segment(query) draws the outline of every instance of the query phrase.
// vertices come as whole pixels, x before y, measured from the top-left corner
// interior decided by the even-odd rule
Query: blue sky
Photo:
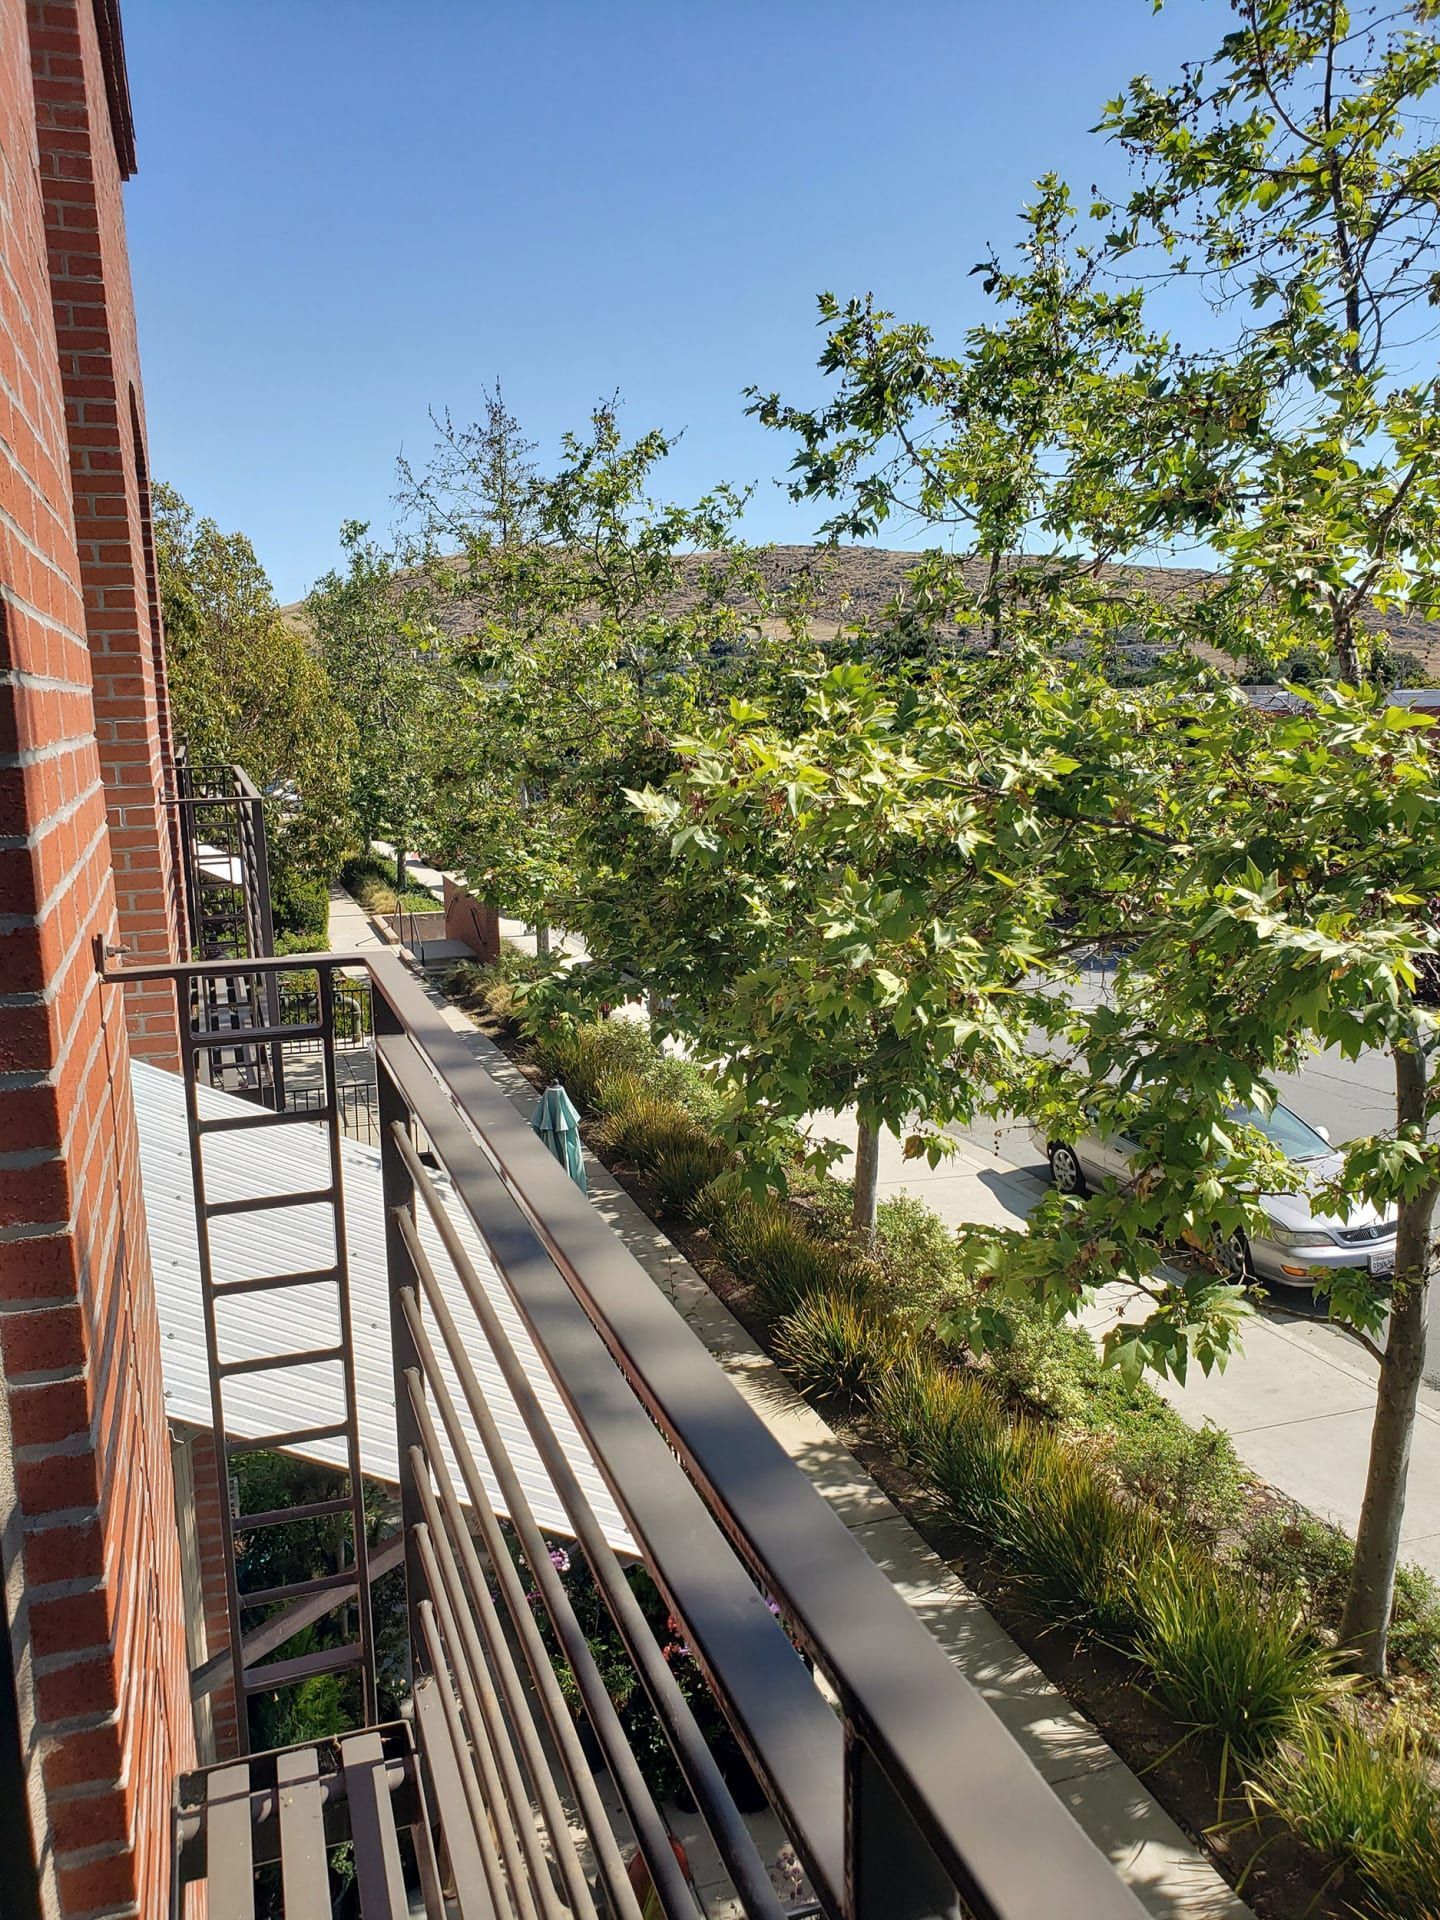
[[[685,429],[663,489],[678,500],[723,479],[760,484],[746,527],[755,540],[807,540],[817,518],[774,484],[790,458],[785,443],[743,415],[747,384],[818,398],[814,294],[874,292],[886,305],[953,338],[981,309],[971,269],[991,241],[1006,242],[1034,177],[1053,167],[1079,187],[1124,181],[1122,156],[1087,134],[1105,99],[1138,70],[1166,76],[1225,32],[1230,11],[1217,0],[1177,0],[1156,18],[1147,0],[776,0],[713,5],[706,0],[405,0],[126,0],[124,15],[141,169],[126,192],[153,466],[205,512],[250,534],[283,600],[297,596],[336,559],[340,521],[355,516],[389,529],[396,451],[424,455],[430,406],[470,418],[494,378],[543,453],[603,395],[620,390],[627,427]]]

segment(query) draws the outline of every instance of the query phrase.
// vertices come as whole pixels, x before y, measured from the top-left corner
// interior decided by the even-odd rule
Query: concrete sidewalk
[[[1245,1328],[1243,1348],[1223,1372],[1204,1377],[1197,1369],[1183,1388],[1168,1380],[1153,1384],[1194,1426],[1209,1421],[1229,1432],[1243,1461],[1256,1475],[1312,1511],[1353,1533],[1358,1524],[1367,1465],[1378,1366],[1365,1350],[1322,1321],[1305,1319],[1269,1302]],[[970,1223],[1009,1227],[1023,1222],[1045,1189],[1042,1179],[967,1139],[938,1167],[903,1159],[899,1142],[887,1133],[881,1145],[880,1194],[909,1191],[934,1210],[949,1227]],[[1402,1554],[1440,1579],[1440,1403],[1424,1389],[1413,1442]],[[1118,1290],[1098,1300],[1084,1322],[1097,1337],[1127,1314],[1126,1294]],[[816,1115],[810,1131],[854,1146],[853,1115]]]
[[[367,912],[355,898],[337,884],[332,883],[329,890],[329,948],[331,952],[346,953],[379,950],[394,950],[376,931]]]

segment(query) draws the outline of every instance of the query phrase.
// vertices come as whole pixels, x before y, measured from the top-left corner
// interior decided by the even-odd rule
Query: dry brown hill
[[[922,556],[916,552],[855,545],[842,546],[781,545],[760,550],[756,557],[771,594],[801,587],[813,604],[813,624],[822,635],[845,623],[878,618],[901,592]],[[1137,593],[1159,601],[1176,595],[1198,597],[1220,583],[1218,574],[1199,568],[1104,565],[1096,578],[1119,596]],[[1440,623],[1431,624],[1418,616],[1382,616],[1371,607],[1361,615],[1370,631],[1386,631],[1393,645],[1417,657],[1430,684],[1440,683]],[[463,633],[467,616],[463,605],[454,604],[442,622],[452,633]],[[965,559],[961,565],[979,587],[984,562]],[[686,570],[696,575],[710,556],[696,554],[683,561]],[[282,610],[304,625],[303,602]],[[684,591],[675,597],[674,611],[681,611],[694,597]],[[747,596],[737,604],[754,608],[755,602]]]

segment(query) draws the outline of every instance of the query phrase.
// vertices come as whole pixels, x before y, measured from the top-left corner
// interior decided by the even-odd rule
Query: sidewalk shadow
[[[1037,1176],[1019,1168],[1006,1171],[986,1169],[977,1176],[979,1182],[994,1198],[1001,1208],[1019,1222],[1025,1222],[1044,1193],[1044,1182]]]

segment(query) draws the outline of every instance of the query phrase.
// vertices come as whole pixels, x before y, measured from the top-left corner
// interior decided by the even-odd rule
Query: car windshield
[[[1334,1151],[1323,1137],[1285,1106],[1277,1105],[1269,1115],[1249,1106],[1232,1109],[1229,1117],[1233,1120],[1257,1128],[1269,1142],[1293,1161],[1300,1162],[1324,1157]]]

